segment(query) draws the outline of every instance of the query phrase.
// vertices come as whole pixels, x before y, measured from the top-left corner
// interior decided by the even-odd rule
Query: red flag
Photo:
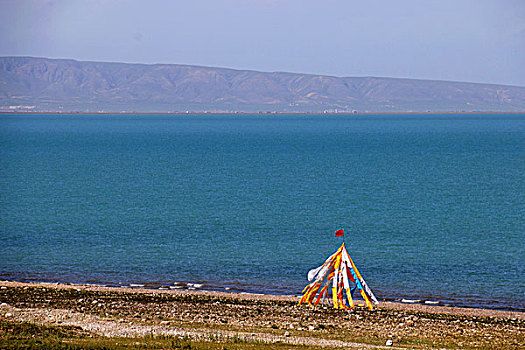
[[[339,237],[344,236],[343,229],[342,229],[335,231],[335,237]]]

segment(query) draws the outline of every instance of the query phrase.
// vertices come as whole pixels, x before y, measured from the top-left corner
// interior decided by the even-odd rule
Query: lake
[[[307,283],[306,272],[321,263],[342,244],[333,231],[344,227],[348,251],[378,299],[395,300],[402,298],[433,300],[452,305],[525,310],[525,114],[365,115],[18,115],[0,114],[0,279],[27,281],[53,281],[115,285],[143,284],[149,287],[196,288],[278,294],[298,294]]]

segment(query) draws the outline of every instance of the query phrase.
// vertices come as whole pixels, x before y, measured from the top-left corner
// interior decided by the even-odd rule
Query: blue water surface
[[[442,301],[457,305],[525,310],[525,114],[482,114],[478,115],[278,115],[0,115],[0,278],[29,281],[52,281],[111,284],[147,283],[153,287],[181,282],[204,283],[204,288],[297,295],[306,283],[306,271],[321,264],[341,244],[332,231],[345,227],[348,250],[378,298],[420,298]]]

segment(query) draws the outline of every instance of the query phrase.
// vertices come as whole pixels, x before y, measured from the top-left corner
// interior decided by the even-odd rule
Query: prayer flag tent
[[[374,305],[378,303],[376,298],[364,280],[347,251],[344,241],[340,248],[326,260],[324,264],[308,272],[308,279],[311,283],[304,288],[302,297],[299,304],[306,303],[312,306],[316,305],[322,300],[326,300],[330,301],[329,292],[329,287],[331,284],[331,297],[334,309],[354,309],[353,295],[356,289],[359,291],[369,309],[372,310]]]

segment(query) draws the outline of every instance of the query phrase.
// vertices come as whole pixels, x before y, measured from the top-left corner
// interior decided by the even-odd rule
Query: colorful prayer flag
[[[308,275],[308,279],[311,283],[304,288],[302,297],[298,305],[305,303],[309,305],[314,306],[324,302],[332,303],[334,308],[339,309],[353,309],[355,306],[353,298],[354,291],[359,291],[366,305],[369,309],[373,309],[373,305],[378,305],[377,299],[368,286],[361,275],[347,251],[344,242],[339,249],[326,260],[324,264],[317,268],[309,271]],[[343,230],[339,230],[335,233],[341,232],[341,235]]]

